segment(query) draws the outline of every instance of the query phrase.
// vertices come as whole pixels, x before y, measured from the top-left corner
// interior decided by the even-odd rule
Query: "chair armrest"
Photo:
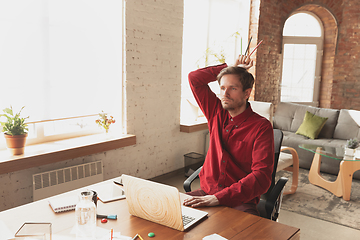
[[[279,208],[280,208],[279,204],[281,204],[282,193],[281,193],[284,187],[288,180],[288,178],[282,177],[277,181],[277,183],[276,184],[268,196],[268,197],[266,200],[265,207],[268,217],[271,217],[272,214],[274,209]],[[276,203],[280,197],[280,200],[278,204],[276,204]]]
[[[191,185],[193,181],[197,178],[202,168],[202,166],[200,167],[185,180],[183,185],[184,189],[186,192],[190,192],[191,190]]]
[[[277,182],[276,184],[269,195],[267,199],[266,198],[267,203],[271,203],[272,205],[272,207],[276,200],[277,202],[278,197],[283,189],[289,178],[281,177]]]

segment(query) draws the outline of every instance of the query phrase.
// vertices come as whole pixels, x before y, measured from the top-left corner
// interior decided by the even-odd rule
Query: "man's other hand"
[[[186,206],[195,207],[214,206],[220,205],[219,204],[219,202],[215,195],[208,195],[204,196],[192,196],[186,199],[185,199],[183,204]]]
[[[253,66],[253,60],[251,60],[249,56],[243,55],[239,55],[237,59],[236,60],[234,65],[240,67],[247,69],[247,70]]]

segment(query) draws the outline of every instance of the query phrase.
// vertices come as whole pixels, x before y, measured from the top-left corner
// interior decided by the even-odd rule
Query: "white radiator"
[[[103,181],[103,169],[101,161],[93,162],[74,166],[50,171],[36,174],[33,175],[33,201],[35,201],[82,187],[102,181]]]

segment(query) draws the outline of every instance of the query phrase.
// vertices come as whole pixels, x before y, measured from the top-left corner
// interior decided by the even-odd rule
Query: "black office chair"
[[[278,217],[281,204],[282,198],[283,189],[288,179],[283,177],[278,180],[275,185],[275,178],[280,152],[283,136],[282,131],[278,129],[274,129],[274,150],[275,154],[274,159],[274,166],[272,176],[272,181],[271,185],[266,193],[261,196],[260,201],[257,207],[260,213],[260,216],[271,220],[276,221]],[[185,181],[183,185],[185,191],[190,193],[191,189],[191,184],[198,176],[202,168],[200,167],[192,174]]]
[[[260,216],[274,221],[277,221],[279,214],[283,193],[284,187],[288,180],[287,178],[283,177],[278,180],[275,185],[275,177],[279,158],[283,137],[282,131],[278,129],[274,129],[274,164],[272,176],[272,181],[271,185],[268,190],[265,194],[261,195],[259,204],[257,206]]]

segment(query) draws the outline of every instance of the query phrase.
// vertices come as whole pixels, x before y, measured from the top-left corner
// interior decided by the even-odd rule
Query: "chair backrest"
[[[274,108],[273,104],[270,102],[253,101],[249,101],[250,104],[253,111],[266,118],[273,124],[273,120]]]
[[[282,131],[278,129],[274,129],[274,165],[272,175],[272,180],[271,185],[267,192],[264,194],[266,198],[272,190],[275,185],[275,181],[276,169],[277,169],[280,152],[283,138],[283,133]]]

